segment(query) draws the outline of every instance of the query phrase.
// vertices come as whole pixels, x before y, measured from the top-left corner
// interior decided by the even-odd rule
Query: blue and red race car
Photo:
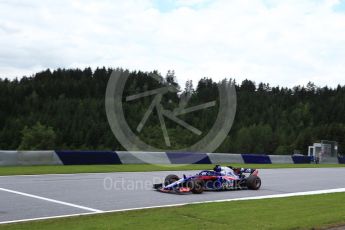
[[[164,183],[158,184],[154,184],[154,189],[155,189],[161,192],[174,193],[190,193],[199,194],[205,191],[233,190],[244,189],[258,190],[261,186],[261,180],[258,174],[258,169],[242,168],[234,168],[230,166],[224,167],[216,165],[213,170],[204,170],[195,175],[186,177],[184,174],[182,178],[180,178],[176,175],[168,175],[165,179]]]

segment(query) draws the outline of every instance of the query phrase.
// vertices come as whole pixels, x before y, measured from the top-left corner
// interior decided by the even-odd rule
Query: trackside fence
[[[35,151],[0,151],[0,166],[21,165],[91,165],[114,164],[192,164],[222,164],[226,163],[269,164],[289,163],[292,164],[307,164],[312,163],[311,157],[305,156],[275,155],[255,154],[244,153],[246,154],[224,153],[201,153],[179,152],[147,152],[125,151],[83,151],[61,150]],[[334,159],[333,163],[345,164],[345,157],[339,157]]]

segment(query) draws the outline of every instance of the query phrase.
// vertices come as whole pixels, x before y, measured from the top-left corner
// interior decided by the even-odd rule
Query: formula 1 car
[[[182,179],[175,175],[169,175],[165,177],[164,183],[158,184],[154,184],[153,188],[161,192],[172,193],[190,193],[199,194],[205,191],[235,190],[242,189],[258,190],[261,186],[261,180],[258,176],[258,169],[240,168],[234,168],[230,166],[224,167],[217,164],[213,170],[204,170],[200,172],[193,176],[189,176],[183,175]]]

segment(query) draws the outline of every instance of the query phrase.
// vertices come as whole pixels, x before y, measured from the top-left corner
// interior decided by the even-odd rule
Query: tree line
[[[149,118],[140,133],[135,130],[149,107],[153,97],[149,96],[135,101],[123,101],[125,118],[130,128],[145,142],[158,148],[177,149],[192,145],[202,137],[212,126],[217,116],[219,99],[218,88],[219,84],[234,84],[237,94],[237,113],[231,130],[217,152],[246,153],[289,154],[296,150],[306,153],[309,145],[320,140],[331,140],[339,142],[339,152],[344,153],[345,143],[345,86],[329,87],[319,87],[310,82],[305,86],[286,87],[272,86],[266,83],[256,83],[248,79],[238,83],[233,79],[224,79],[218,83],[209,78],[202,78],[195,84],[190,80],[182,87],[176,81],[175,73],[170,71],[162,77],[157,71],[150,72],[132,71],[126,84],[123,97],[166,86],[174,86],[179,92],[169,92],[162,99],[163,107],[172,111],[177,108],[186,108],[216,100],[216,106],[191,113],[180,115],[179,118],[202,131],[202,135],[197,135],[169,119],[165,119],[166,126],[171,142],[171,148],[165,145],[159,120],[156,112]],[[124,150],[111,131],[105,111],[105,95],[107,83],[113,69],[104,67],[93,70],[89,68],[81,69],[59,69],[52,71],[48,69],[32,76],[14,80],[0,79],[0,149],[41,149]],[[152,73],[159,79],[151,78]]]

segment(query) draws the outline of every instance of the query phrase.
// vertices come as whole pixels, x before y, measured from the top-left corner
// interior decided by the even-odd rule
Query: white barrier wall
[[[116,153],[120,159],[123,165],[124,164],[143,164],[147,163],[154,164],[171,164],[171,163],[165,152],[147,152],[133,151],[129,152],[123,151],[116,151]]]
[[[0,151],[0,165],[9,165],[7,166],[14,165],[62,165],[62,162],[53,150],[49,150],[47,151]]]
[[[323,164],[338,164],[339,162],[338,163],[338,158],[336,157],[329,157],[325,158],[321,159],[322,160],[318,163]]]
[[[51,151],[18,151],[18,163],[21,165],[62,165],[62,163],[58,156],[56,155],[55,151],[49,150]]]
[[[0,166],[14,165],[18,165],[18,162],[17,151],[4,151],[0,150]]]
[[[236,154],[218,153],[207,153],[208,156],[212,164],[218,164],[227,163],[231,164],[232,163],[244,163],[244,161],[241,154]]]
[[[291,155],[269,155],[270,161],[271,159],[272,164],[279,163],[293,164],[294,163],[292,159]]]

